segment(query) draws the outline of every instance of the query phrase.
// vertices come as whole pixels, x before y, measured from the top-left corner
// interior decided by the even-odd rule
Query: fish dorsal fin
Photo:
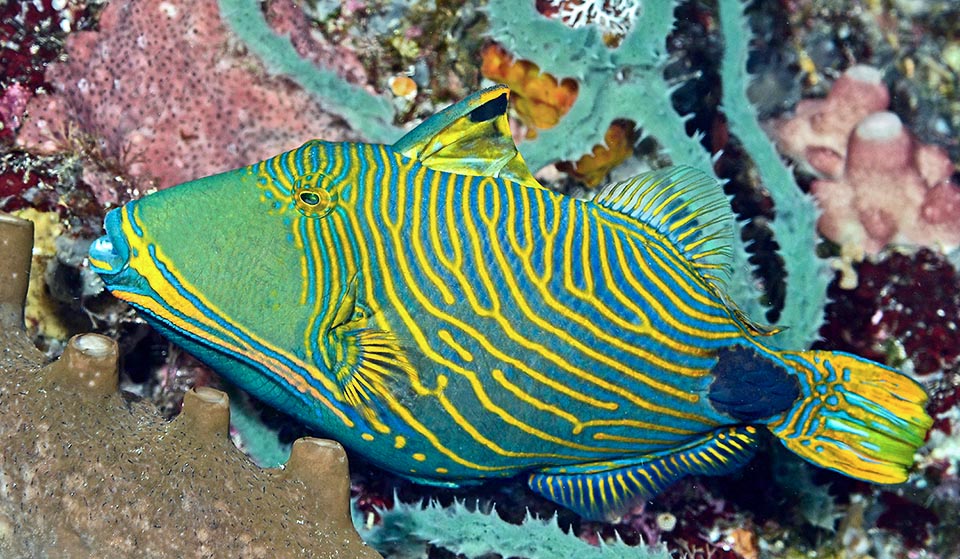
[[[509,87],[496,86],[475,93],[430,117],[395,143],[392,148],[405,156],[416,159],[431,169],[467,175],[497,177],[528,186],[543,188],[532,175],[513,141],[507,117]]]
[[[701,171],[687,166],[675,166],[641,174],[625,181],[606,186],[592,201],[597,204],[635,219],[653,229],[672,243],[714,288],[720,289],[728,278],[732,265],[732,249],[735,218],[725,193],[717,181]]]

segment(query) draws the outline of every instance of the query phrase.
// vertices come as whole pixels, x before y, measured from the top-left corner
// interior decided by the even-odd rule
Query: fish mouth
[[[105,235],[98,238],[91,244],[88,254],[88,260],[92,269],[100,275],[114,275],[119,273],[127,267],[129,260],[129,246],[121,230],[121,208],[116,208],[108,213],[104,222]]]

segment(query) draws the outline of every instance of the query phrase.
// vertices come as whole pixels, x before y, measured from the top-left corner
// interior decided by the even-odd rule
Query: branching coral
[[[620,38],[632,29],[639,13],[641,12],[643,3],[637,0],[546,0],[544,8],[548,11],[556,11],[556,16],[569,26],[576,28],[592,24],[598,26],[605,34]]]
[[[531,61],[546,73],[575,78],[580,85],[577,101],[556,127],[541,132],[535,140],[523,143],[520,148],[527,162],[535,169],[555,160],[579,158],[585,146],[599,145],[610,124],[617,119],[633,121],[642,135],[652,137],[672,162],[692,165],[712,174],[713,158],[701,145],[698,136],[689,136],[685,129],[685,118],[670,106],[671,95],[680,84],[668,84],[664,74],[667,65],[666,38],[674,27],[674,2],[646,3],[635,24],[634,31],[626,35],[617,49],[608,48],[593,26],[574,29],[540,15],[532,6],[520,6],[506,0],[490,0],[487,9],[491,25],[489,35],[516,56]],[[720,1],[721,30],[726,44],[721,70],[723,78],[723,108],[733,130],[754,160],[764,185],[768,188],[777,207],[778,219],[771,226],[781,247],[788,249],[783,259],[787,274],[785,305],[779,322],[790,327],[774,339],[779,346],[797,348],[809,345],[818,335],[828,278],[826,265],[815,257],[814,205],[811,199],[800,192],[792,177],[758,127],[755,112],[746,97],[747,84],[746,61],[750,33],[739,0]],[[759,296],[742,243],[734,247],[734,279],[727,288],[731,296],[751,318],[762,319],[765,310],[758,302]]]
[[[282,470],[260,470],[228,442],[229,409],[225,394],[208,388],[187,393],[180,417],[165,423],[151,405],[125,398],[117,390],[117,346],[111,339],[91,333],[73,337],[60,360],[48,365],[26,337],[22,322],[32,239],[31,223],[0,214],[0,346],[0,458],[0,556],[11,558],[60,557],[316,557],[373,558],[379,555],[365,546],[353,529],[348,511],[349,485],[345,452],[336,442],[304,438],[295,443],[290,460]]]

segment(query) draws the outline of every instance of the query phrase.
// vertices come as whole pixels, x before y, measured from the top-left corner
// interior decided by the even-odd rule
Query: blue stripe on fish
[[[191,182],[145,197],[107,215],[105,236],[92,246],[89,261],[116,295],[130,302],[174,341],[259,398],[335,438],[377,464],[421,482],[451,485],[525,473],[531,488],[587,517],[611,517],[687,474],[716,475],[740,466],[754,453],[757,427],[765,426],[787,447],[811,462],[870,482],[903,482],[930,423],[922,388],[899,372],[850,355],[827,352],[777,352],[763,343],[770,331],[746,318],[725,296],[735,222],[721,188],[702,173],[683,166],[653,171],[604,188],[591,202],[545,190],[530,173],[510,137],[503,87],[478,93],[430,118],[392,146],[314,141],[251,166]]]

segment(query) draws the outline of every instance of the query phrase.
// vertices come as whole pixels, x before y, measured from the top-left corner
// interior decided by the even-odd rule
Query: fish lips
[[[128,266],[130,251],[129,247],[121,227],[121,212],[124,208],[116,208],[108,213],[104,221],[105,235],[100,237],[91,244],[88,254],[88,260],[92,269],[102,276],[112,277],[124,271]]]

